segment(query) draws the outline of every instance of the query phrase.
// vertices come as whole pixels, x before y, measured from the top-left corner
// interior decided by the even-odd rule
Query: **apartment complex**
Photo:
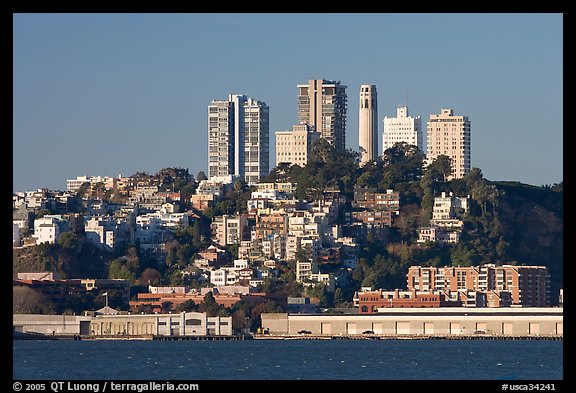
[[[356,292],[353,299],[355,308],[357,306],[359,314],[370,314],[377,313],[379,308],[434,308],[452,306],[458,306],[461,304],[449,300],[444,293],[436,292],[410,290],[412,291],[405,291],[397,289],[389,291],[379,290],[371,290],[368,288],[364,288],[360,291]]]
[[[370,85],[364,84],[360,87],[359,120],[359,136],[360,158],[360,165],[362,166],[367,162],[371,160],[376,160],[378,156],[378,122],[377,99],[376,85]]]
[[[84,183],[88,183],[92,185],[99,183],[103,183],[106,189],[112,189],[116,186],[117,182],[121,176],[119,178],[96,176],[90,176],[92,177],[84,176],[77,176],[77,179],[67,179],[67,191],[72,192],[76,192]]]
[[[255,100],[244,95],[234,95],[230,94],[227,100],[213,100],[208,107],[208,137],[209,177],[232,175],[240,176],[249,184],[254,184],[262,177],[266,176],[269,171],[269,108],[264,102]]]
[[[445,155],[451,158],[452,162],[451,174],[447,180],[462,178],[471,170],[471,131],[470,122],[467,116],[455,116],[452,109],[441,109],[441,114],[431,114],[428,122],[427,131],[427,154],[426,161],[428,165],[435,160],[439,155]]]
[[[464,214],[468,212],[471,200],[470,196],[461,197],[457,197],[451,193],[442,192],[441,196],[435,197],[430,225],[419,229],[418,243],[423,243],[428,241],[442,243],[458,243],[461,235],[464,224],[463,220],[461,219]]]
[[[347,86],[343,85],[338,81],[333,81],[321,79],[310,79],[307,84],[301,84],[297,85],[298,91],[298,121],[300,124],[305,123],[313,126],[315,130],[338,150],[346,150],[346,122],[347,100],[346,90]]]
[[[218,244],[222,246],[238,243],[243,240],[247,240],[246,237],[249,237],[247,216],[243,215],[238,215],[234,216],[228,215],[224,215],[220,216],[215,216],[211,225],[212,239]]]
[[[401,106],[397,108],[397,113],[396,117],[384,117],[383,140],[383,146],[382,153],[383,153],[397,143],[404,142],[408,144],[417,146],[420,150],[424,152],[423,136],[420,116],[414,117],[409,116],[408,106]]]
[[[517,266],[509,265],[497,266],[493,264],[487,264],[482,266],[468,267],[455,267],[451,266],[441,267],[432,267],[414,266],[410,267],[407,276],[408,290],[427,291],[439,291],[448,293],[462,291],[493,291],[497,294],[504,291],[510,292],[512,306],[531,307],[545,307],[550,305],[550,276],[546,266]]]
[[[298,125],[293,125],[292,130],[284,131],[276,131],[276,165],[277,165],[283,162],[291,165],[295,164],[302,167],[307,164],[312,151],[312,146],[314,142],[320,138],[320,133],[314,131],[312,126],[305,124]]]

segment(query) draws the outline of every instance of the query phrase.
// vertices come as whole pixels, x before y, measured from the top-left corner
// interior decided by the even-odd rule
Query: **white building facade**
[[[395,143],[404,142],[408,144],[417,146],[423,153],[424,151],[423,135],[420,116],[414,117],[409,116],[408,106],[401,106],[397,108],[397,113],[396,117],[384,117],[383,140],[383,148],[382,153],[393,146]]]
[[[262,177],[266,176],[269,171],[269,108],[263,101],[258,101],[241,94],[230,94],[227,100],[213,100],[208,107],[208,135],[209,179],[218,176],[235,175],[241,177],[249,184],[254,184]]]
[[[235,137],[234,128],[234,117],[235,109],[233,103],[227,100],[213,100],[208,107],[208,177],[211,178],[215,176],[229,175],[234,173],[234,165],[235,161],[234,156]]]

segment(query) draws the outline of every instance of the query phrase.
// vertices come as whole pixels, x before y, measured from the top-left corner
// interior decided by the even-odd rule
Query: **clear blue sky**
[[[152,173],[166,167],[187,167],[194,176],[201,170],[207,172],[207,105],[214,99],[225,99],[230,93],[243,93],[270,106],[271,169],[274,164],[275,131],[290,129],[297,121],[297,85],[315,77],[338,80],[348,87],[347,147],[358,150],[358,98],[361,83],[377,85],[380,149],[384,116],[395,116],[397,106],[407,102],[411,116],[421,116],[424,127],[430,114],[451,107],[457,115],[470,116],[472,135],[472,166],[480,168],[488,180],[514,180],[534,185],[551,184],[563,181],[563,15],[558,13],[448,14],[439,13],[385,14],[85,14],[13,14],[13,191],[25,191],[39,188],[66,189],[66,180],[80,175],[125,176],[141,171]]]

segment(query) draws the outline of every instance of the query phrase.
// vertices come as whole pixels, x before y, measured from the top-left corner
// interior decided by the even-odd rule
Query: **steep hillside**
[[[16,277],[19,272],[34,272],[55,271],[61,273],[64,278],[107,278],[107,268],[106,264],[110,257],[109,253],[95,246],[85,239],[81,239],[73,242],[63,242],[63,244],[42,244],[37,246],[14,250],[13,253],[13,277]]]
[[[494,182],[499,189],[505,192],[497,208],[497,213],[504,238],[509,243],[508,256],[522,264],[539,265],[548,266],[551,276],[551,299],[553,303],[557,300],[558,290],[562,287],[563,275],[563,192],[544,187],[535,187],[520,183],[502,182]]]

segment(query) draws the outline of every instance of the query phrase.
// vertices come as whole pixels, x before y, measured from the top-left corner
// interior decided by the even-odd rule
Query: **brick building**
[[[493,264],[487,264],[482,266],[468,267],[428,267],[414,266],[410,267],[407,276],[408,290],[452,292],[472,290],[488,292],[493,290],[496,294],[503,291],[510,292],[512,305],[526,307],[545,307],[550,305],[550,276],[546,266],[517,266],[509,265],[497,266]]]

